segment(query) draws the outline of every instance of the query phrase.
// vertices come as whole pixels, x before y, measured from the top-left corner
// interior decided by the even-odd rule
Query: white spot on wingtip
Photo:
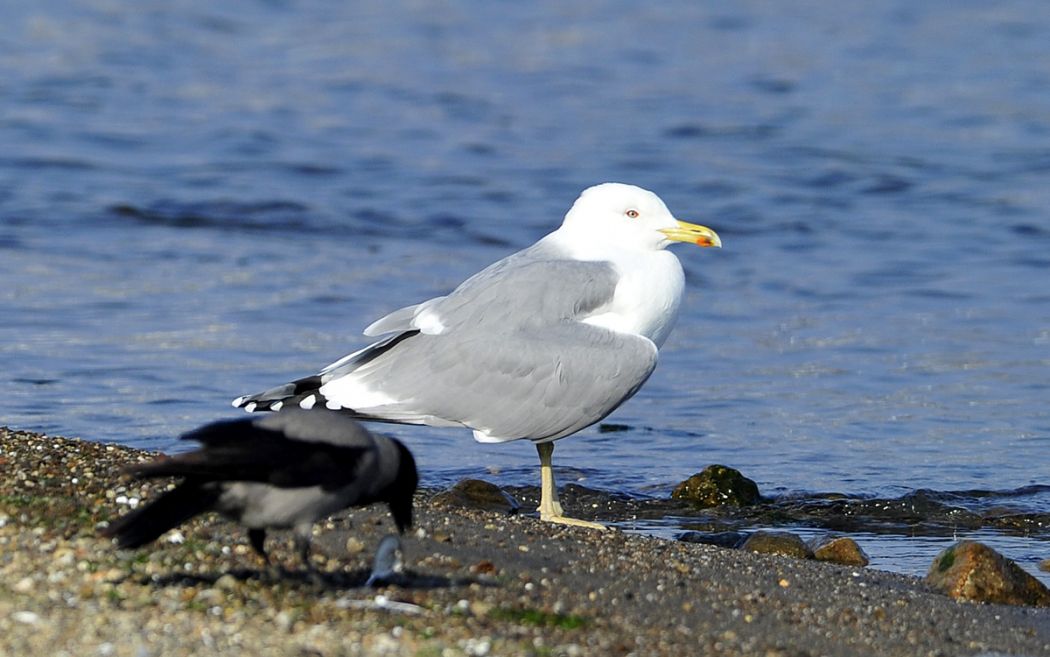
[[[238,408],[242,406],[247,398],[247,396],[241,396],[232,401],[232,407]]]
[[[313,408],[317,401],[317,397],[314,395],[309,395],[301,400],[299,403],[300,408],[305,410],[309,410]]]
[[[325,405],[327,409],[332,410],[339,410],[343,407],[337,402],[332,400],[328,400]]]
[[[275,412],[280,410],[284,407],[284,402],[282,401],[275,401],[277,402],[273,402],[270,406],[270,410],[275,411]]]
[[[245,410],[250,413],[255,411],[256,407],[257,406],[255,402],[250,402],[244,406]]]
[[[426,335],[438,335],[444,332],[445,326],[436,312],[425,308],[423,311],[416,315],[413,321],[413,325]]]

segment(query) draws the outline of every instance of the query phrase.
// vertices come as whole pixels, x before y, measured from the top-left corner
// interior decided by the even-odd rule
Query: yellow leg
[[[605,526],[598,523],[565,517],[558,499],[557,490],[552,465],[552,457],[554,446],[553,442],[536,444],[540,460],[541,480],[541,500],[538,509],[541,520],[551,522],[602,530],[607,530]]]
[[[538,510],[542,520],[548,520],[554,517],[563,517],[563,510],[559,502],[557,492],[552,465],[552,456],[554,444],[550,442],[536,444],[540,460],[541,486],[541,501]]]

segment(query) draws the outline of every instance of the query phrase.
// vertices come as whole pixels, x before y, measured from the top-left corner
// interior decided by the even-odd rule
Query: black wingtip
[[[232,401],[232,405],[237,408],[243,408],[249,412],[264,411],[277,411],[284,407],[299,406],[305,400],[311,397],[315,397],[314,403],[319,402],[323,408],[326,399],[318,392],[323,383],[321,375],[311,375],[256,394],[241,396]]]

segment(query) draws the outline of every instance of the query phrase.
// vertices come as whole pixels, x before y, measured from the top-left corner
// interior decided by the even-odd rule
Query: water
[[[833,492],[891,499],[915,491],[1001,491],[1009,508],[1033,516],[1050,512],[1050,494],[1012,495],[1050,478],[1050,141],[1050,9],[1042,2],[722,3],[455,4],[437,11],[416,3],[151,3],[47,1],[0,6],[0,396],[0,422],[16,427],[171,451],[179,431],[235,414],[228,400],[315,370],[366,343],[359,330],[389,310],[446,292],[465,276],[552,230],[582,187],[617,179],[655,190],[678,216],[716,227],[726,246],[721,251],[678,248],[689,282],[682,316],[647,387],[608,420],[627,431],[586,431],[557,445],[563,480],[636,495],[665,494],[674,483],[714,461],[738,467],[772,496]],[[479,446],[463,431],[392,427],[415,448],[431,486],[498,468],[500,484],[534,484],[537,458],[530,444]],[[982,537],[1014,557],[1050,556],[1048,529],[1039,525],[1023,542],[998,530],[982,530]],[[895,554],[920,548],[904,533],[874,534],[868,551]],[[890,557],[878,566],[918,573],[932,558],[918,567]]]

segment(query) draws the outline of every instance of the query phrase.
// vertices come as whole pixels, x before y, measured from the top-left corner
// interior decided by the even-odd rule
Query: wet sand
[[[129,482],[117,476],[122,466],[154,455],[121,447],[0,429],[0,654],[143,655],[573,655],[1050,655],[1050,610],[955,602],[928,589],[919,578],[638,536],[547,525],[534,517],[430,506],[431,491],[418,495],[416,528],[404,538],[407,570],[397,584],[377,589],[365,588],[374,548],[394,527],[384,508],[339,514],[316,529],[312,575],[301,570],[287,536],[276,533],[267,546],[289,573],[268,570],[250,550],[243,530],[212,516],[185,524],[173,543],[171,535],[142,550],[119,551],[96,536],[97,526],[157,492],[166,484]]]

